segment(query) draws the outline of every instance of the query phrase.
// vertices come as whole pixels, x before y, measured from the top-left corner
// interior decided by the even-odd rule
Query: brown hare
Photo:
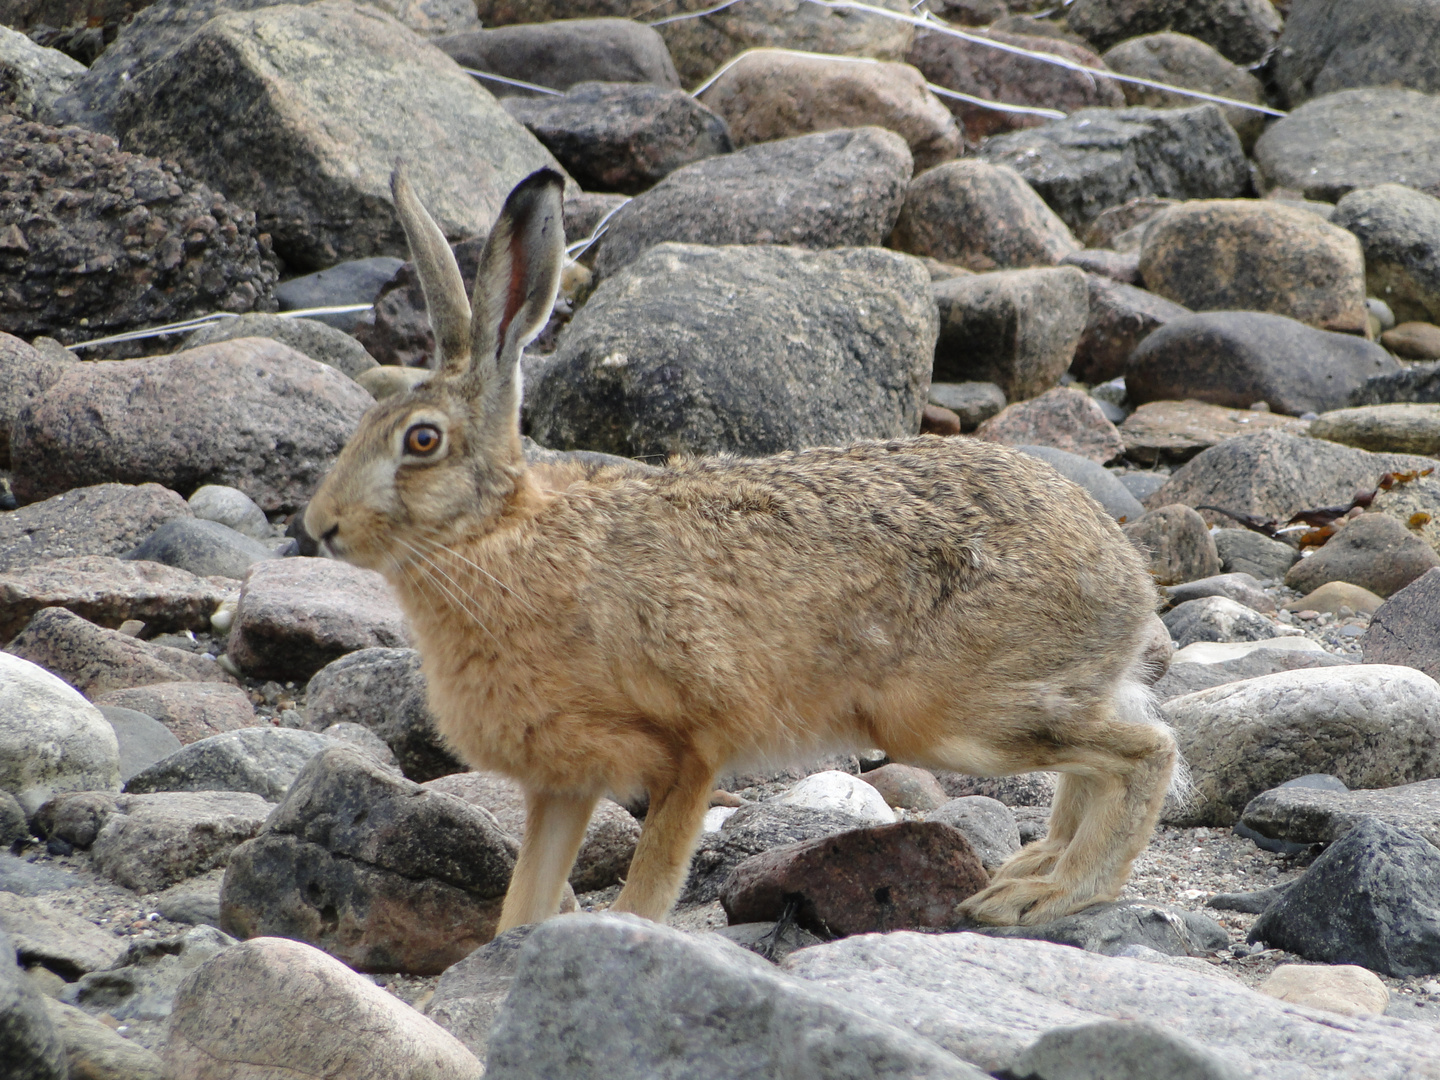
[[[516,778],[526,791],[527,826],[499,928],[540,921],[554,914],[592,811],[601,795],[649,791],[650,810],[616,909],[662,921],[678,896],[717,774],[732,767],[844,748],[882,747],[895,760],[986,776],[1055,769],[1061,773],[1047,838],[1015,855],[961,913],[993,924],[1041,923],[1116,895],[1155,824],[1177,757],[1171,732],[1155,721],[1140,679],[1158,597],[1141,557],[1091,497],[1038,460],[992,443],[926,436],[780,454],[766,459],[707,458],[642,470],[578,460],[526,465],[519,428],[521,351],[550,315],[563,255],[560,176],[534,173],[511,193],[483,252],[471,307],[445,239],[398,171],[392,186],[428,301],[440,354],[434,379],[371,409],[310,504],[304,524],[334,555],[386,575],[412,623],[440,733],[468,763]]]

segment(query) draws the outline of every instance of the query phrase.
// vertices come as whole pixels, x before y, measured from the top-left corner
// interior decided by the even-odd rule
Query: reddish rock
[[[114,690],[94,697],[96,705],[128,708],[152,717],[171,731],[182,744],[189,744],[219,733],[262,724],[246,692],[237,686],[198,682],[172,682]]]
[[[856,830],[770,850],[745,860],[734,869],[721,890],[721,901],[731,924],[777,920],[792,897],[799,897],[798,924],[829,937],[907,929],[946,929],[957,923],[956,905],[988,885],[989,878],[969,842],[957,829],[938,823],[908,822]]]
[[[1011,405],[979,426],[974,437],[1011,446],[1048,445],[1103,464],[1119,456],[1124,450],[1123,440],[1114,424],[1109,421],[1096,401],[1080,391],[1066,387],[1056,387],[1036,398]]]
[[[1156,401],[1141,405],[1119,425],[1127,458],[1146,464],[1185,462],[1204,450],[1232,437],[1251,434],[1277,427],[1297,435],[1304,435],[1310,422],[1282,414],[1245,409],[1235,409],[1189,400],[1185,401]]]
[[[9,468],[10,426],[22,408],[36,399],[61,378],[67,368],[81,361],[78,357],[59,349],[54,351],[60,355],[46,355],[11,334],[0,333],[0,468]]]
[[[921,420],[921,433],[951,436],[962,434],[962,420],[958,414],[947,408],[928,402],[923,408]]]
[[[922,768],[896,763],[892,763],[861,774],[860,779],[876,788],[891,808],[903,808],[913,810],[928,810],[939,806],[948,801],[948,797],[933,773]]]

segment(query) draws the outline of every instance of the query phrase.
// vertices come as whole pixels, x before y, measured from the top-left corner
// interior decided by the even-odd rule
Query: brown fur
[[[1046,768],[1063,772],[1048,839],[1019,852],[964,909],[977,919],[1000,923],[1045,921],[1117,894],[1158,813],[1176,755],[1168,730],[1148,720],[1136,679],[1153,618],[1155,591],[1140,557],[1110,518],[1080,489],[1037,460],[991,443],[930,437],[797,452],[761,460],[699,459],[648,472],[563,464],[525,467],[513,404],[474,376],[480,356],[369,413],[311,504],[305,523],[343,557],[386,574],[413,625],[441,734],[473,766],[512,775],[527,789],[528,823],[501,928],[551,916],[599,796],[648,790],[652,805],[618,908],[662,919],[677,896],[717,772],[742,764],[796,758],[829,749],[879,747],[899,761],[993,776]],[[503,231],[511,276],[482,286],[512,299],[544,265],[521,213]],[[501,343],[487,379],[501,379],[549,303],[543,287]],[[444,431],[444,451],[426,460],[405,459],[401,439],[418,422]],[[453,295],[439,321],[460,319]]]

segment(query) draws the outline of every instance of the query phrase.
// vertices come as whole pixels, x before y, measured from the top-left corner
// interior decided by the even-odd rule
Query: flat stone
[[[1282,579],[1290,567],[1300,557],[1298,550],[1291,546],[1248,529],[1238,528],[1221,528],[1212,533],[1221,562],[1222,572],[1245,572],[1261,581]]]
[[[108,967],[120,957],[125,948],[123,940],[85,919],[37,899],[0,890],[0,931],[7,935],[14,948],[11,954],[26,966],[41,965],[72,981],[87,972]]]
[[[1127,458],[1144,463],[1184,463],[1202,451],[1233,437],[1274,428],[1300,435],[1307,433],[1310,422],[1282,414],[1224,407],[1193,400],[1158,400],[1141,404],[1119,426]]]
[[[98,872],[118,884],[138,892],[157,892],[187,878],[224,866],[235,846],[257,835],[274,805],[251,792],[194,791],[120,795],[115,800],[115,811],[106,816],[90,849]]]
[[[1116,520],[1136,520],[1145,512],[1145,508],[1112,473],[1091,459],[1052,447],[1031,445],[1018,447],[1022,452],[1045,461],[1067,478],[1083,487]]]
[[[1440,773],[1440,689],[1431,677],[1406,667],[1365,664],[1345,667],[1287,671],[1200,691],[1168,701],[1161,709],[1174,730],[1192,775],[1194,795],[1185,809],[1169,811],[1166,819],[1176,823],[1228,825],[1238,819],[1249,799],[1298,775],[1332,773],[1353,788],[1395,786]]]
[[[1440,455],[1440,404],[1396,403],[1333,410],[1322,414],[1310,423],[1310,436],[1373,451],[1418,454],[1433,457]]]
[[[978,427],[974,437],[1011,446],[1046,445],[1088,458],[1102,465],[1121,455],[1124,446],[1120,434],[1094,399],[1080,391],[1067,387],[1055,387],[1037,397],[1010,405]]]
[[[992,382],[931,382],[928,401],[952,411],[960,418],[962,431],[970,432],[1006,406],[1006,400],[1003,391]]]
[[[133,485],[108,483],[89,487],[80,487],[9,512],[0,512],[0,571],[11,571],[58,559],[95,555],[121,556],[169,520],[192,516],[182,496],[156,483]]]
[[[1370,626],[1360,643],[1367,663],[1400,664],[1420,670],[1433,677],[1440,677],[1440,597],[1440,573],[1431,570],[1394,595],[1372,616]]]
[[[1372,972],[1354,965],[1317,966],[1294,964],[1282,964],[1255,989],[1279,1000],[1347,1016],[1384,1014],[1389,1002],[1389,992],[1382,980]]]
[[[1192,663],[1199,664],[1219,664],[1244,658],[1254,653],[1279,651],[1303,653],[1312,656],[1330,656],[1318,642],[1304,636],[1292,636],[1249,642],[1196,642],[1175,652],[1171,665]]]
[[[250,792],[274,803],[282,799],[298,774],[314,755],[340,742],[317,732],[272,727],[264,725],[214,735],[190,744],[131,778],[125,788],[130,793],[219,791]]]
[[[1426,361],[1440,359],[1440,328],[1429,322],[1405,322],[1381,334],[1380,341],[1383,346],[1397,355],[1405,359]]]
[[[1173,320],[1190,313],[1187,308],[1133,285],[1092,272],[1087,274],[1089,293],[1089,311],[1086,325],[1071,362],[1070,371],[1078,380],[1094,384],[1125,375],[1130,354],[1149,334]],[[1078,256],[1070,256],[1067,264],[1078,265]]]
[[[273,293],[280,311],[295,311],[355,304],[374,304],[384,286],[393,279],[405,260],[392,256],[373,256],[368,258],[347,260],[313,273],[293,277],[277,285]],[[356,333],[364,327],[361,316],[368,313],[352,312],[316,315],[311,318],[348,334]],[[368,344],[362,341],[362,346],[374,357]]]
[[[1122,532],[1148,557],[1150,574],[1161,586],[1173,586],[1215,576],[1220,572],[1219,558],[1205,522],[1196,511],[1183,505],[1176,504],[1149,511],[1133,521],[1122,525]]]
[[[1067,11],[1066,21],[1071,30],[1104,49],[1109,49],[1119,42],[1142,35],[1166,31],[1190,35],[1210,45],[1228,59],[1238,64],[1258,63],[1267,55],[1282,27],[1281,14],[1266,0],[1162,0],[1158,2],[1136,3],[1125,0],[1078,0]]]
[[[1432,92],[1440,91],[1440,30],[1428,11],[1400,0],[1374,0],[1358,5],[1338,0],[1322,0],[1293,7],[1278,42],[1274,73],[1278,88],[1292,107],[1315,96],[1346,88],[1391,85]]]
[[[979,795],[972,795],[951,799],[932,809],[925,815],[925,820],[950,826],[964,835],[983,867],[992,873],[1011,856],[1020,850],[1021,840],[1015,815],[1007,805],[995,799]]]
[[[1372,614],[1383,605],[1384,599],[1368,590],[1345,581],[1331,581],[1308,593],[1298,600],[1286,604],[1283,610],[1292,611],[1312,610],[1339,616],[1341,607],[1349,607],[1352,614]]]
[[[148,685],[112,690],[94,696],[95,703],[102,708],[115,707],[135,710],[153,718],[174,734],[183,746],[220,733],[252,727],[261,723],[246,692],[238,686],[207,682],[158,682]]]
[[[1153,692],[1163,702],[1209,688],[1282,672],[1302,669],[1347,666],[1356,662],[1318,649],[1279,648],[1274,646],[1310,640],[1301,637],[1251,643],[1255,647],[1243,655],[1206,662],[1192,662],[1188,656],[1182,660],[1178,651],[1167,672],[1152,687]],[[1217,643],[1195,643],[1186,647],[1185,652],[1208,647],[1226,647]]]
[[[1423,539],[1409,531],[1396,519],[1384,514],[1363,514],[1353,519],[1310,556],[1299,561],[1287,572],[1285,582],[1291,588],[1307,593],[1330,581],[1341,581],[1360,586],[1382,597],[1389,597],[1433,568],[1440,568],[1440,557]]]
[[[1261,613],[1272,614],[1278,609],[1274,601],[1265,591],[1257,579],[1246,573],[1229,572],[1192,579],[1185,583],[1168,586],[1164,591],[1172,605],[1208,596],[1223,596],[1241,603]]]
[[[1241,819],[1244,824],[1265,836],[1300,844],[1333,844],[1363,821],[1373,819],[1406,829],[1425,837],[1435,847],[1440,848],[1440,780],[1430,779],[1396,786],[1367,790],[1331,790],[1285,785],[1260,793],[1245,806]]]

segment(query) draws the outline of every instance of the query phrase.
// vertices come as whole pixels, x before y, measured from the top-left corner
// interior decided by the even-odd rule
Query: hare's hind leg
[[[503,906],[497,933],[519,926],[542,921],[554,915],[558,910],[565,883],[584,837],[587,826],[598,800],[598,795],[581,795],[531,791],[527,789],[525,829],[520,851]]]
[[[1093,777],[1075,773],[1061,773],[1057,781],[1046,837],[1028,845],[1004,862],[992,875],[992,881],[1023,877],[1035,877],[1049,873],[1074,837],[1091,801],[1099,790]]]
[[[625,884],[610,910],[636,914],[655,921],[663,921],[679,894],[713,789],[715,769],[696,758],[683,759],[669,787],[652,789],[650,806]]]

